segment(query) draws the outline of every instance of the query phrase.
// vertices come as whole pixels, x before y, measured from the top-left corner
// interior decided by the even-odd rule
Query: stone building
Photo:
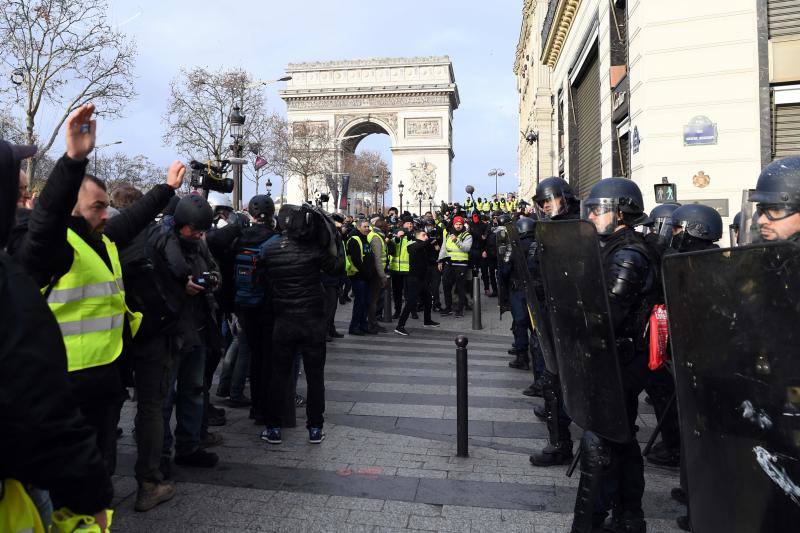
[[[676,185],[679,202],[701,202],[717,209],[727,223],[739,211],[743,190],[754,186],[759,170],[773,158],[800,153],[800,0],[718,0],[662,2],[639,0],[526,0],[514,69],[520,93],[520,130],[538,132],[539,172],[535,163],[537,143],[519,139],[520,191],[527,197],[538,176],[562,175],[584,196],[598,179],[623,175],[636,181],[644,192],[647,209],[655,205],[654,186],[665,178]]]

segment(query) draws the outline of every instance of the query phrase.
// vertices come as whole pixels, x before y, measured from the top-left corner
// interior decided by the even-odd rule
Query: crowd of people
[[[585,428],[580,444],[581,478],[575,505],[574,532],[601,528],[610,510],[612,531],[645,532],[643,459],[635,435],[639,394],[646,390],[662,426],[662,438],[648,458],[653,463],[677,467],[681,460],[680,429],[672,397],[676,386],[665,354],[655,365],[643,337],[655,309],[664,305],[660,268],[664,256],[714,248],[723,235],[722,219],[715,209],[700,205],[663,204],[646,214],[641,191],[633,181],[621,178],[601,179],[582,204],[565,180],[555,177],[540,181],[531,205],[515,198],[472,199],[419,215],[393,209],[375,216],[330,214],[309,204],[276,206],[269,195],[252,196],[245,211],[235,212],[225,196],[212,192],[177,195],[188,171],[178,160],[170,166],[164,183],[144,193],[127,184],[108,192],[106,184],[87,172],[88,156],[95,146],[94,106],[85,104],[66,120],[66,149],[34,203],[21,164],[36,148],[0,142],[0,311],[6,315],[0,322],[0,416],[5,431],[0,439],[0,476],[6,496],[16,491],[18,498],[0,500],[10,519],[34,528],[71,521],[104,530],[109,524],[121,408],[131,388],[136,395],[136,510],[145,512],[176,495],[170,465],[213,469],[220,458],[210,450],[223,439],[209,428],[226,424],[225,410],[211,403],[214,396],[232,408],[248,408],[264,442],[282,444],[282,428],[295,425],[295,408],[305,406],[309,443],[321,444],[324,434],[326,344],[346,335],[335,327],[336,307],[353,300],[347,335],[413,334],[409,320],[431,328],[440,326],[433,316],[460,318],[473,307],[470,281],[479,277],[485,294],[513,315],[509,367],[533,372],[533,383],[522,393],[545,399],[534,413],[547,424],[549,443],[529,458],[538,467],[570,464],[575,456],[559,373],[546,363],[548,317],[553,300],[546,298],[536,226],[541,221],[588,219],[596,228],[624,392],[624,419],[633,438],[615,443]],[[763,240],[799,240],[800,231],[800,157],[767,166],[752,195],[758,211],[753,220]],[[296,392],[301,367],[307,383],[306,398]],[[686,486],[672,491],[676,500],[687,502]],[[689,517],[680,518],[681,527],[691,528]]]

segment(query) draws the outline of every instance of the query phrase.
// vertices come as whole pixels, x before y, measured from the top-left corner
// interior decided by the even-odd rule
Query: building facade
[[[703,203],[716,208],[728,223],[740,209],[743,190],[754,187],[760,169],[774,158],[800,153],[800,0],[720,0],[661,2],[638,0],[532,0],[525,3],[515,66],[520,92],[520,129],[539,130],[540,177],[562,175],[584,197],[599,179],[620,175],[635,180],[643,191],[648,211],[656,205],[654,186],[665,179],[677,185],[677,201]],[[530,171],[537,144],[520,139],[520,191],[526,193],[535,185],[536,173]],[[549,125],[541,123],[549,113]]]

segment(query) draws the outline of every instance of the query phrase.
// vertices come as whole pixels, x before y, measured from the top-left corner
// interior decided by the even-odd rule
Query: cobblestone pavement
[[[215,429],[224,435],[224,444],[214,449],[222,459],[215,470],[173,467],[178,493],[174,499],[145,514],[132,511],[137,487],[132,474],[136,448],[131,436],[135,404],[127,401],[123,413],[115,505],[115,531],[171,532],[180,531],[325,531],[337,532],[444,531],[489,531],[568,532],[578,477],[566,478],[565,467],[539,468],[529,465],[528,454],[545,443],[546,427],[533,416],[532,407],[543,400],[519,394],[532,381],[530,373],[509,369],[506,351],[510,346],[509,315],[499,322],[495,308],[483,310],[484,331],[470,332],[471,318],[441,318],[442,329],[421,329],[421,321],[409,321],[410,337],[387,334],[339,339],[329,345],[326,373],[326,439],[321,445],[309,445],[304,427],[304,409],[298,409],[298,428],[284,430],[283,444],[275,447],[261,441],[246,409],[227,409],[228,425]],[[677,472],[647,466],[644,506],[650,532],[676,532],[674,518],[686,511],[670,499],[668,490],[677,485]],[[455,335],[460,331],[469,336],[470,458],[455,457]],[[641,403],[638,439],[645,442],[656,422],[651,407]],[[339,329],[345,331],[351,308],[339,309]],[[484,307],[495,301],[484,299]]]

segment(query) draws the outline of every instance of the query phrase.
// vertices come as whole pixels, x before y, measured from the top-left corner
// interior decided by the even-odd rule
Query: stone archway
[[[398,182],[404,183],[404,198],[413,207],[416,190],[422,190],[426,197],[432,194],[434,204],[451,201],[452,167],[452,114],[459,104],[459,96],[451,62],[445,57],[390,58],[290,64],[286,71],[292,78],[280,95],[287,105],[287,117],[290,125],[297,122],[314,123],[327,128],[331,138],[331,150],[335,151],[339,162],[343,152],[353,152],[360,141],[369,134],[385,134],[389,136],[392,154],[392,199],[398,199]],[[297,179],[290,179],[288,201],[295,203],[303,200],[303,195]]]

